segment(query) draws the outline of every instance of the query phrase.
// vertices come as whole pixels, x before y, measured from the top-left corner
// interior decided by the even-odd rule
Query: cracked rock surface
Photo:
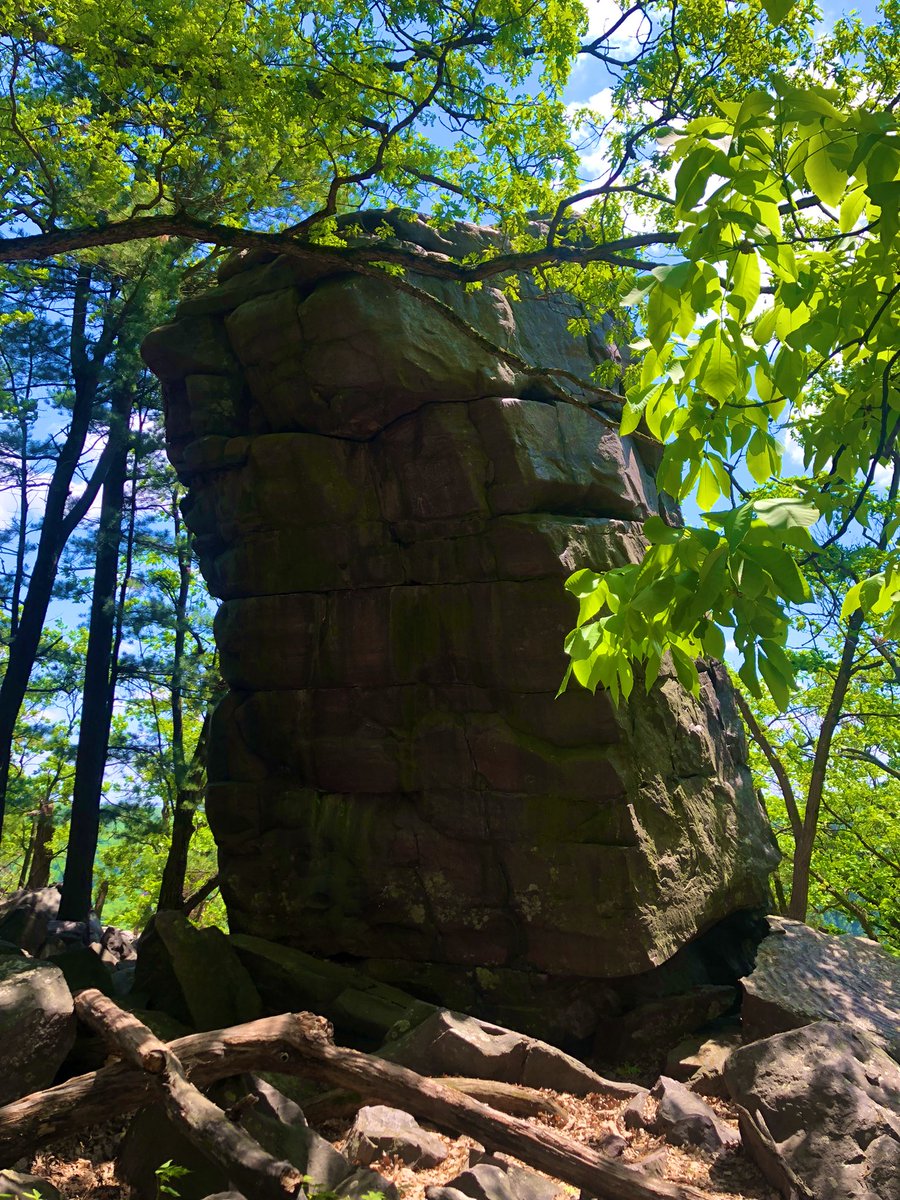
[[[573,689],[554,699],[567,664],[562,645],[577,613],[563,580],[580,567],[608,568],[634,561],[641,551],[641,520],[661,507],[653,477],[658,447],[647,438],[619,437],[615,395],[577,383],[615,353],[600,325],[575,338],[566,325],[582,314],[573,298],[523,281],[519,300],[489,286],[471,291],[409,274],[433,299],[425,304],[377,279],[331,275],[312,261],[249,255],[230,262],[217,289],[182,304],[175,321],[147,337],[145,358],[164,383],[169,456],[190,490],[184,509],[210,590],[223,601],[215,626],[222,673],[230,689],[213,718],[207,811],[219,847],[220,879],[232,930],[318,954],[352,956],[380,979],[452,1008],[478,1012],[541,1036],[585,1038],[621,1008],[621,990],[603,982],[642,977],[727,916],[762,905],[777,855],[755,797],[730,686],[718,664],[702,665],[700,698],[686,696],[671,673],[617,711],[606,696]],[[465,225],[438,234],[422,223],[384,215],[413,256],[440,245],[484,246],[498,235]],[[595,402],[596,410],[559,400],[561,370],[575,400]],[[721,981],[688,972],[688,987]]]

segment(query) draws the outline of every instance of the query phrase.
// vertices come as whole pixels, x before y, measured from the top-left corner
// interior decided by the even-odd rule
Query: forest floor
[[[693,1147],[676,1148],[649,1132],[626,1130],[618,1116],[624,1105],[621,1099],[599,1093],[583,1098],[545,1091],[565,1109],[566,1117],[532,1118],[533,1122],[550,1125],[588,1146],[595,1146],[614,1132],[627,1141],[621,1160],[630,1164],[659,1150],[667,1151],[659,1177],[675,1183],[689,1184],[707,1193],[710,1200],[777,1200],[777,1195],[742,1150],[713,1156]],[[44,1149],[22,1168],[51,1182],[66,1200],[130,1200],[130,1188],[116,1176],[115,1156],[128,1122],[121,1121],[98,1128],[88,1136],[72,1137]],[[382,1158],[371,1165],[396,1184],[403,1200],[424,1200],[426,1186],[447,1183],[468,1166],[470,1155],[483,1149],[469,1137],[441,1137],[451,1152],[440,1166],[425,1170],[413,1170],[397,1159]],[[341,1149],[351,1121],[328,1121],[317,1130]],[[706,1098],[718,1115],[737,1129],[736,1112],[726,1100]],[[579,1189],[560,1183],[560,1196],[577,1196]]]

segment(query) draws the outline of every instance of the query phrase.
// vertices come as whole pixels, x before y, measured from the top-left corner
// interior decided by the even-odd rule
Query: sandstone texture
[[[607,697],[574,690],[554,699],[567,664],[562,645],[577,610],[562,581],[580,566],[614,567],[641,554],[640,520],[661,508],[652,476],[658,448],[646,438],[619,437],[615,395],[591,389],[590,372],[613,352],[598,325],[576,338],[566,328],[582,312],[572,298],[523,281],[519,300],[488,284],[472,292],[410,272],[406,279],[432,297],[428,303],[371,277],[341,275],[317,260],[250,254],[229,262],[217,289],[181,304],[176,320],[147,337],[144,357],[164,382],[169,456],[191,490],[184,509],[212,593],[222,600],[215,629],[228,694],[214,715],[207,813],[219,846],[222,887],[233,931],[319,954],[352,956],[381,979],[432,1000],[540,1030],[550,995],[560,1023],[583,1037],[621,1005],[605,982],[644,975],[731,914],[763,904],[776,855],[751,785],[744,742],[724,670],[705,663],[700,700],[689,698],[670,675],[617,712]],[[439,232],[420,222],[382,214],[412,255],[478,250],[497,234],[467,226]],[[695,984],[733,983],[705,974]]]
[[[742,1032],[748,1042],[824,1019],[859,1029],[900,1062],[900,961],[871,940],[849,935],[834,936],[813,929],[802,923],[778,917],[769,917],[770,934],[761,942],[754,971],[742,981],[745,993],[742,1008]]]
[[[751,1043],[734,1051],[725,1065],[725,1078],[731,1098],[741,1107],[741,1128],[744,1144],[782,1196],[830,1200],[900,1200],[900,1068],[875,1042],[858,1030],[827,1021],[821,1021]]]
[[[0,1104],[5,1104],[20,1097],[50,1086],[57,1071],[74,1044],[76,1027],[72,997],[62,973],[56,966],[5,955],[0,961]]]

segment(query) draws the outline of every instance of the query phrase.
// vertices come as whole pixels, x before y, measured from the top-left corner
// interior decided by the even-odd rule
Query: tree
[[[877,626],[856,620],[839,627],[833,598],[808,619],[805,648],[796,652],[800,684],[786,712],[780,713],[766,696],[755,700],[739,693],[739,702],[751,735],[755,769],[766,794],[766,807],[785,857],[775,884],[779,908],[785,914],[805,921],[810,912],[817,922],[845,928],[848,924],[900,952],[900,828],[900,748],[896,718],[900,674],[896,643],[887,640]]]
[[[582,601],[580,627],[568,644],[577,681],[627,695],[638,663],[649,684],[668,651],[685,685],[696,688],[695,655],[722,652],[724,629],[733,629],[749,688],[763,681],[784,704],[794,676],[785,649],[791,607],[808,598],[802,567],[785,542],[808,555],[853,527],[880,468],[890,467],[898,429],[894,408],[897,318],[892,264],[900,190],[896,11],[889,3],[875,28],[842,18],[829,36],[814,40],[812,4],[689,1],[635,6],[643,18],[636,51],[616,54],[621,19],[586,43],[583,8],[574,0],[539,6],[507,0],[449,9],[442,3],[326,3],[313,10],[289,0],[250,6],[102,6],[88,9],[59,0],[30,17],[5,49],[12,90],[5,117],[7,143],[22,172],[6,196],[5,261],[139,238],[177,236],[218,246],[268,246],[388,276],[409,291],[398,268],[472,284],[531,268],[574,288],[597,313],[616,304],[622,270],[652,269],[629,298],[645,336],[628,380],[622,430],[665,442],[659,482],[676,500],[731,504],[692,529],[648,522],[649,548],[643,564],[601,578],[583,573],[571,586]],[[346,244],[334,233],[334,215],[376,202],[428,207],[438,223],[455,215],[500,217],[510,248],[460,262],[387,244]],[[560,98],[570,68],[579,53],[601,63],[613,79],[613,117],[567,112]],[[807,453],[807,482],[753,505],[741,499],[741,471],[759,479],[778,474],[786,429]],[[580,180],[573,136],[586,131],[600,139],[610,165],[589,188]],[[851,597],[865,608],[893,606],[900,584],[893,555],[877,583]],[[845,395],[838,376],[852,357],[856,367],[854,391]],[[61,121],[61,96],[80,106],[78,122]],[[551,215],[537,230],[526,221],[534,209]],[[654,229],[633,235],[626,226],[635,216]],[[22,218],[40,232],[15,233]],[[808,530],[821,518],[819,542]]]

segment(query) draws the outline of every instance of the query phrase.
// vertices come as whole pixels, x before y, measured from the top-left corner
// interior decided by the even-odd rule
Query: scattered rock
[[[592,1144],[594,1148],[606,1156],[612,1158],[621,1157],[628,1144],[627,1140],[619,1134],[613,1131],[611,1131]]]
[[[51,1085],[55,1075],[74,1043],[76,1028],[72,997],[60,970],[51,964],[3,956],[0,960],[0,1105]]]
[[[383,1154],[399,1157],[411,1167],[423,1169],[436,1166],[447,1157],[448,1149],[438,1135],[425,1131],[409,1113],[382,1105],[372,1105],[360,1109],[347,1135],[344,1152],[351,1163],[362,1166],[368,1166]]]
[[[663,1075],[649,1094],[658,1101],[654,1128],[661,1133],[674,1145],[693,1145],[712,1152],[735,1149],[741,1144],[739,1134],[717,1116],[709,1106],[683,1084]]]
[[[301,1109],[257,1076],[246,1075],[223,1081],[210,1089],[210,1097],[225,1110],[234,1109],[240,1125],[273,1156],[290,1162],[313,1182],[313,1191],[333,1191],[344,1200],[361,1200],[369,1192],[382,1192],[387,1200],[397,1200],[396,1188],[380,1174],[367,1168],[354,1168],[344,1155],[306,1125]],[[147,1108],[138,1113],[126,1134],[117,1164],[117,1171],[135,1191],[140,1200],[158,1200],[156,1170],[163,1161],[172,1160],[190,1172],[176,1181],[180,1200],[203,1200],[210,1195],[232,1190],[224,1171],[206,1158],[158,1108]],[[247,1105],[244,1099],[250,1095],[257,1102]]]
[[[476,1018],[443,1009],[434,1011],[431,1016],[404,1036],[382,1047],[378,1052],[380,1056],[429,1076],[452,1075],[488,1079],[580,1095],[603,1091],[628,1098],[642,1090],[635,1085],[604,1079],[575,1058],[548,1044]]]
[[[132,932],[108,925],[104,931],[100,940],[103,961],[114,966],[120,963],[133,962],[137,959],[136,938]]]
[[[564,1192],[559,1185],[527,1169],[509,1164],[493,1156],[486,1156],[476,1165],[469,1168],[440,1188],[426,1188],[426,1200],[457,1200],[461,1196],[473,1200],[556,1200]]]
[[[654,1178],[665,1178],[668,1161],[668,1149],[660,1148],[632,1164],[636,1170]]]
[[[61,1195],[57,1188],[41,1177],[12,1170],[0,1171],[0,1196],[7,1197],[12,1197],[16,1200],[31,1200],[35,1192],[44,1200],[61,1200]]]
[[[821,1020],[835,1021],[861,1030],[900,1061],[900,960],[870,940],[849,935],[828,935],[799,922],[770,916],[771,933],[761,942],[754,971],[742,981],[745,993],[741,1014],[745,1041],[751,1041]]]
[[[762,1170],[786,1197],[794,1175],[817,1200],[897,1200],[900,1195],[900,1067],[873,1039],[858,1030],[832,1022],[820,1021],[743,1046],[732,1053],[724,1069],[730,1095],[745,1111],[755,1130],[744,1142]],[[784,1165],[778,1178],[776,1155]]]
[[[686,1082],[692,1091],[709,1096],[727,1096],[723,1075],[724,1065],[730,1053],[742,1043],[740,1031],[720,1033],[710,1037],[698,1036],[684,1040],[669,1053],[666,1062],[666,1072],[668,1076],[682,1082]]]
[[[180,913],[169,911],[156,914],[141,937],[135,971],[134,988],[149,998],[148,1007],[161,1009],[183,1023],[201,1031],[223,1028],[255,1019],[262,1015],[262,1002],[253,981],[223,932],[216,928],[198,928]]]
[[[647,1127],[646,1115],[650,1094],[648,1089],[642,1088],[629,1100],[621,1111],[620,1117],[625,1128],[636,1131]]]

